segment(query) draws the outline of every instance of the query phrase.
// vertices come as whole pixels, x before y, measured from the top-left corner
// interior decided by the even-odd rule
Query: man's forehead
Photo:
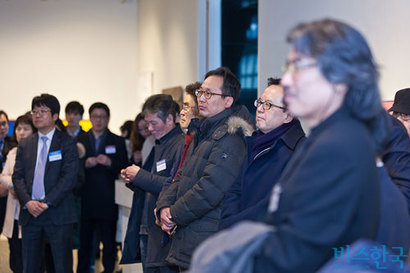
[[[3,120],[7,120],[6,116],[4,114],[0,114],[0,119]]]
[[[278,85],[270,85],[272,86],[268,86],[264,91],[262,95],[265,99],[268,99],[275,100],[275,99],[283,97],[284,92],[282,87]]]
[[[144,119],[144,120],[148,122],[156,119],[159,119],[158,114],[158,112],[153,113],[147,112],[146,114],[145,112]]]
[[[222,89],[223,82],[223,78],[222,76],[212,75],[208,77],[207,77],[203,82],[201,86],[203,88],[215,88]]]

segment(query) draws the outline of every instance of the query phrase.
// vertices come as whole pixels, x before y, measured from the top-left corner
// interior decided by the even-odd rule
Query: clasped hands
[[[39,217],[43,212],[49,208],[49,207],[46,203],[34,200],[33,200],[26,202],[26,205],[25,205],[31,215],[35,218]]]
[[[160,224],[161,229],[169,235],[173,235],[171,233],[173,229],[176,225],[176,223],[172,221],[172,217],[169,206],[164,208],[162,208],[160,212],[160,216],[161,220],[159,224]]]
[[[111,161],[111,160],[107,155],[103,154],[99,154],[98,156],[94,157],[90,157],[86,159],[85,163],[85,167],[88,168],[94,167],[98,164],[100,164],[104,166],[110,166],[112,162]]]
[[[126,168],[121,170],[120,174],[122,179],[127,183],[129,183],[133,181],[135,177],[138,173],[140,171],[140,167],[134,164]]]

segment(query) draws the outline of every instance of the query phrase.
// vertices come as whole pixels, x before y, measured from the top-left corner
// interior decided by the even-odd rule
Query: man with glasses
[[[402,89],[396,92],[393,106],[389,109],[389,112],[393,112],[392,115],[396,117],[403,124],[406,129],[409,136],[410,136],[410,88],[405,88],[407,89]]]
[[[283,100],[284,93],[283,89],[280,85],[280,79],[269,78],[267,87],[260,98],[255,100],[256,114],[256,125],[257,129],[252,136],[246,138],[247,144],[247,156],[242,164],[241,171],[228,193],[226,194],[222,211],[222,219],[220,225],[221,230],[243,220],[264,221],[267,210],[270,192],[295,150],[305,139],[305,135],[299,121],[292,116],[286,109]]]
[[[77,221],[77,217],[72,194],[72,190],[75,185],[78,167],[78,155],[75,143],[72,138],[56,129],[55,123],[59,118],[60,105],[56,97],[48,94],[43,94],[32,99],[32,114],[34,126],[38,129],[38,133],[32,135],[20,141],[17,152],[14,170],[12,177],[15,191],[21,205],[19,223],[22,227],[22,241],[23,263],[24,272],[40,272],[43,250],[46,236],[50,244],[56,272],[72,272],[72,225]]]
[[[90,106],[89,111],[90,120],[92,124],[91,130],[86,133],[79,136],[77,141],[83,144],[86,150],[85,161],[85,181],[82,191],[81,217],[80,236],[80,247],[78,257],[77,273],[88,273],[90,269],[90,263],[93,249],[97,235],[96,231],[98,228],[101,241],[103,244],[103,254],[102,261],[105,272],[113,272],[115,264],[116,252],[116,243],[115,239],[118,208],[115,202],[115,182],[121,169],[126,167],[128,163],[124,139],[114,134],[108,129],[108,125],[110,116],[110,111],[107,105],[100,102],[96,102]]]
[[[184,162],[170,186],[159,198],[157,206],[161,221],[163,230],[172,236],[171,247],[166,260],[170,263],[179,266],[180,270],[188,269],[193,250],[203,241],[218,230],[223,197],[239,173],[240,166],[246,153],[245,147],[244,132],[253,132],[253,126],[246,121],[252,119],[248,111],[244,108],[235,104],[240,94],[240,83],[228,68],[223,67],[208,72],[200,88],[196,91],[199,113],[202,118],[198,123],[194,118],[191,122],[193,141],[189,148]]]

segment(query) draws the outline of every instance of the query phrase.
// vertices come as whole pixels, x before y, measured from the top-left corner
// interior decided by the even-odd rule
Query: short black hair
[[[44,93],[39,96],[33,97],[32,104],[31,108],[33,111],[34,107],[39,107],[43,106],[47,107],[51,110],[51,114],[54,115],[55,114],[59,114],[60,110],[60,104],[57,98],[54,95]]]
[[[8,116],[5,111],[1,110],[0,111],[0,116],[3,115],[5,116],[7,121],[9,121]]]
[[[185,90],[187,95],[191,95],[193,97],[195,105],[194,111],[194,115],[197,116],[199,113],[197,98],[195,91],[200,88],[202,83],[198,81],[197,82],[190,84],[185,87]]]
[[[228,67],[221,67],[214,70],[209,71],[205,76],[204,80],[205,79],[211,76],[221,76],[223,79],[222,94],[226,96],[230,96],[234,99],[233,104],[238,100],[240,95],[241,89],[241,85],[238,79],[237,78],[231,71]]]
[[[30,113],[26,113],[26,114],[19,116],[16,120],[14,126],[13,133],[13,137],[15,141],[17,141],[16,132],[16,130],[19,124],[29,124],[32,129],[33,133],[35,133],[37,132],[37,128],[35,127],[33,123],[31,114]],[[1,116],[1,112],[0,110],[0,114]]]
[[[281,78],[274,78],[270,77],[269,79],[268,77],[267,84],[268,87],[272,85],[280,85]]]
[[[100,102],[95,102],[97,103],[94,103],[90,106],[89,111],[88,110],[90,116],[94,109],[101,109],[105,110],[105,113],[106,111],[108,117],[110,117],[110,110],[108,106],[104,103]]]
[[[165,123],[167,118],[170,113],[173,118],[174,123],[175,122],[177,113],[177,106],[178,104],[173,100],[171,95],[165,94],[156,94],[158,95],[153,95],[148,98],[145,102],[143,106],[143,112],[144,114],[148,113],[152,114],[157,113],[158,117]]]
[[[68,103],[65,108],[65,113],[71,113],[69,112],[79,113],[82,117],[84,113],[84,107],[77,101],[72,101]]]

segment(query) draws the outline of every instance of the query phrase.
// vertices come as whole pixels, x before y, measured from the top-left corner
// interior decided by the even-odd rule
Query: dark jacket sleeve
[[[175,202],[170,208],[174,222],[180,225],[187,225],[193,221],[202,217],[210,211],[216,208],[222,202],[224,195],[231,186],[238,173],[245,154],[245,142],[243,136],[239,134],[232,135],[228,134],[216,142],[212,149],[210,154],[202,176],[197,183]]]
[[[27,139],[23,139],[20,143],[17,150],[16,159],[13,173],[12,178],[14,189],[17,195],[20,202],[21,206],[25,206],[26,203],[31,200],[31,196],[26,186],[25,179],[26,167],[23,160],[23,155],[26,149],[27,145]]]
[[[133,186],[137,186],[143,190],[151,193],[158,196],[161,191],[163,184],[170,178],[151,173],[146,170],[142,169],[140,169],[140,170],[132,182]]]
[[[242,176],[243,171],[246,166],[246,160],[244,160],[241,169],[241,174],[237,176],[231,187],[225,196],[222,207],[221,220],[220,225],[220,229],[226,228],[232,224],[231,218],[239,213],[240,213],[241,207],[242,185],[242,180],[243,174]]]
[[[389,175],[393,181],[403,194],[406,197],[409,211],[410,211],[410,139],[405,129],[399,120],[391,116],[392,127],[388,144],[384,153],[382,159],[385,165]]]
[[[65,198],[67,194],[72,192],[72,190],[75,185],[78,172],[78,151],[74,140],[69,137],[63,139],[61,145],[62,159],[62,163],[59,177],[58,181],[51,190],[45,197],[45,202],[49,203],[52,206],[58,206],[61,200]]]
[[[305,159],[297,168],[297,173],[291,174],[290,180],[285,181],[279,200],[288,200],[279,202],[279,210],[273,213],[271,220],[282,213],[282,221],[267,221],[277,228],[265,241],[260,251],[256,264],[257,272],[304,272],[304,267],[308,262],[310,268],[317,268],[327,260],[332,255],[332,245],[353,243],[347,238],[353,234],[362,236],[365,229],[367,238],[375,236],[379,214],[379,196],[377,171],[375,167],[374,158],[369,156],[369,152],[359,146],[368,146],[367,144],[341,143],[331,140],[303,155]],[[360,213],[367,209],[366,216]],[[352,153],[352,149],[358,151]],[[347,231],[350,235],[346,236]]]
[[[111,161],[111,165],[110,167],[113,173],[117,174],[123,169],[127,167],[128,163],[127,153],[126,150],[125,141],[122,137],[116,136],[112,136],[116,138],[115,142],[116,144],[116,148],[119,150],[113,155],[106,155],[110,157]]]
[[[247,220],[251,221],[255,221],[262,222],[265,220],[266,216],[267,209],[269,202],[269,196],[270,198],[269,194],[268,196],[261,200],[256,204],[241,211],[239,211],[235,214],[231,214],[227,217],[223,219],[221,219],[219,226],[220,231],[221,230],[227,228],[238,222]]]

